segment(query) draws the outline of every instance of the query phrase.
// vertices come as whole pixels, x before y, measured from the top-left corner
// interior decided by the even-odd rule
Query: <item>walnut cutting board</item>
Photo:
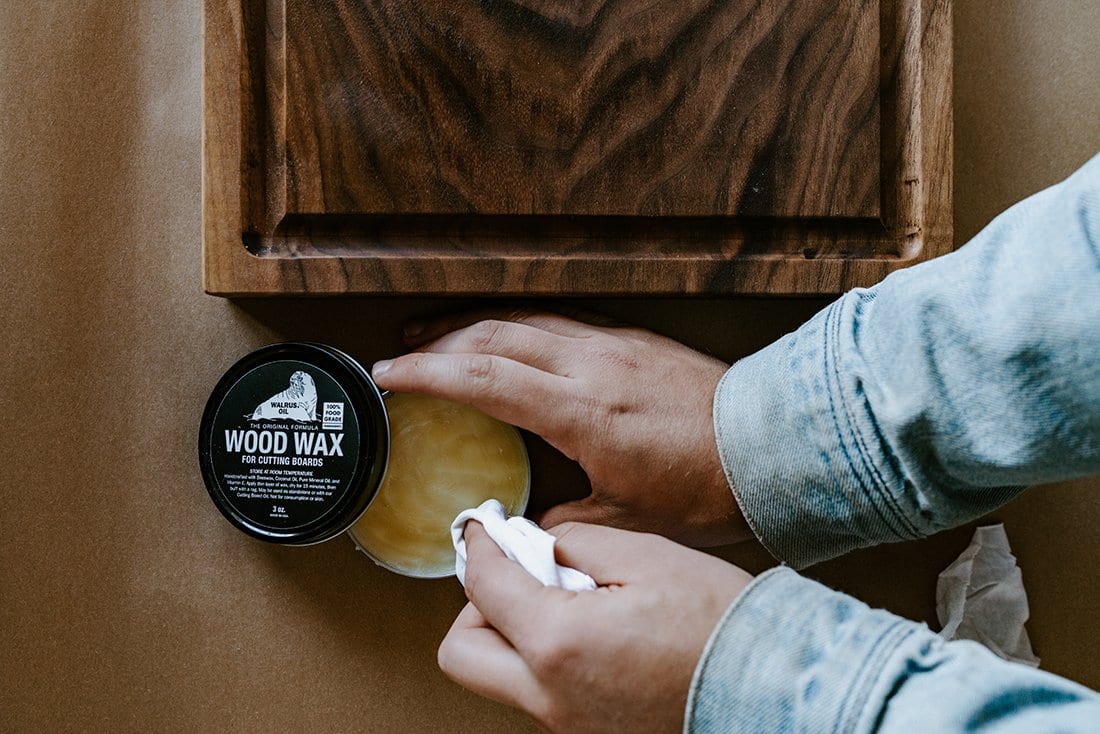
[[[873,283],[894,269],[947,252],[951,246],[951,2],[904,0],[751,2],[747,0],[616,0],[577,2],[558,0],[206,0],[204,55],[204,241],[206,290],[223,295],[298,293],[547,294],[829,293]]]

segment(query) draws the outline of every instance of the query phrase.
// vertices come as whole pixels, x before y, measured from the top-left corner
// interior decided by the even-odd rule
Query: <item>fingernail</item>
[[[408,322],[404,327],[403,331],[405,338],[414,338],[422,334],[426,326],[425,322],[418,320]]]
[[[382,360],[375,363],[372,368],[372,376],[376,379],[386,374],[393,364],[393,360]]]

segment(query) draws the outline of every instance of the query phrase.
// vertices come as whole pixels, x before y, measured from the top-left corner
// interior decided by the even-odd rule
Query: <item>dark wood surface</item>
[[[876,216],[879,202],[878,3],[811,0],[761,10],[755,2],[702,0],[667,2],[477,2],[473,0],[383,0],[365,3],[287,0],[285,17],[287,210],[294,213],[688,215]]]
[[[206,0],[204,231],[207,291],[226,295],[313,292],[472,294],[826,293],[873,282],[894,269],[950,248],[950,4],[925,0],[753,2],[735,0],[564,2],[553,1],[381,0],[366,2],[287,0]]]

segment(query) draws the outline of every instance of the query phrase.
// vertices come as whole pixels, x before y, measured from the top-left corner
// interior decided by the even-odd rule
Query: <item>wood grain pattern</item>
[[[746,1],[684,0],[675,3],[610,0],[578,10],[573,2],[477,2],[473,0],[382,0],[370,3],[287,0],[285,29],[288,211],[296,213],[428,213],[647,215],[877,216],[879,200],[878,3],[807,0],[766,10]]]
[[[925,0],[838,3],[804,0],[766,5],[740,0],[562,2],[547,0],[496,2],[378,0],[362,3],[295,0],[206,0],[204,182],[206,289],[223,295],[289,293],[557,294],[826,293],[876,281],[892,270],[950,249],[951,142],[949,2]]]

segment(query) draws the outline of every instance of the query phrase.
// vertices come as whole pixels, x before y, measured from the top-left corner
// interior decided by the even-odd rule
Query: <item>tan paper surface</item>
[[[259,731],[263,729],[395,732],[528,730],[522,717],[457,689],[435,669],[435,647],[464,601],[458,582],[405,580],[374,567],[344,539],[308,549],[274,548],[249,540],[225,524],[206,498],[195,463],[197,423],[209,390],[226,366],[253,347],[287,337],[332,342],[366,361],[397,352],[397,327],[406,317],[442,308],[440,302],[347,300],[234,303],[203,295],[200,284],[200,6],[198,2],[111,2],[0,2],[0,411],[5,419],[0,442],[0,731]],[[1012,200],[1059,179],[1100,148],[1096,3],[1004,1],[993,11],[977,0],[959,0],[956,15],[956,230],[963,239]],[[996,516],[1004,521],[1025,576],[1033,614],[1028,628],[1045,668],[1100,686],[1097,583],[1100,482],[1092,479],[1033,492]],[[592,303],[730,359],[767,343],[811,315],[823,302],[798,300],[670,301]],[[827,582],[903,614],[933,619],[935,577],[966,545],[971,527],[928,540],[862,552],[814,571]],[[573,496],[585,490],[577,470],[535,446],[536,500],[545,503],[551,488]],[[769,563],[761,549],[747,546],[723,552],[755,571]]]

